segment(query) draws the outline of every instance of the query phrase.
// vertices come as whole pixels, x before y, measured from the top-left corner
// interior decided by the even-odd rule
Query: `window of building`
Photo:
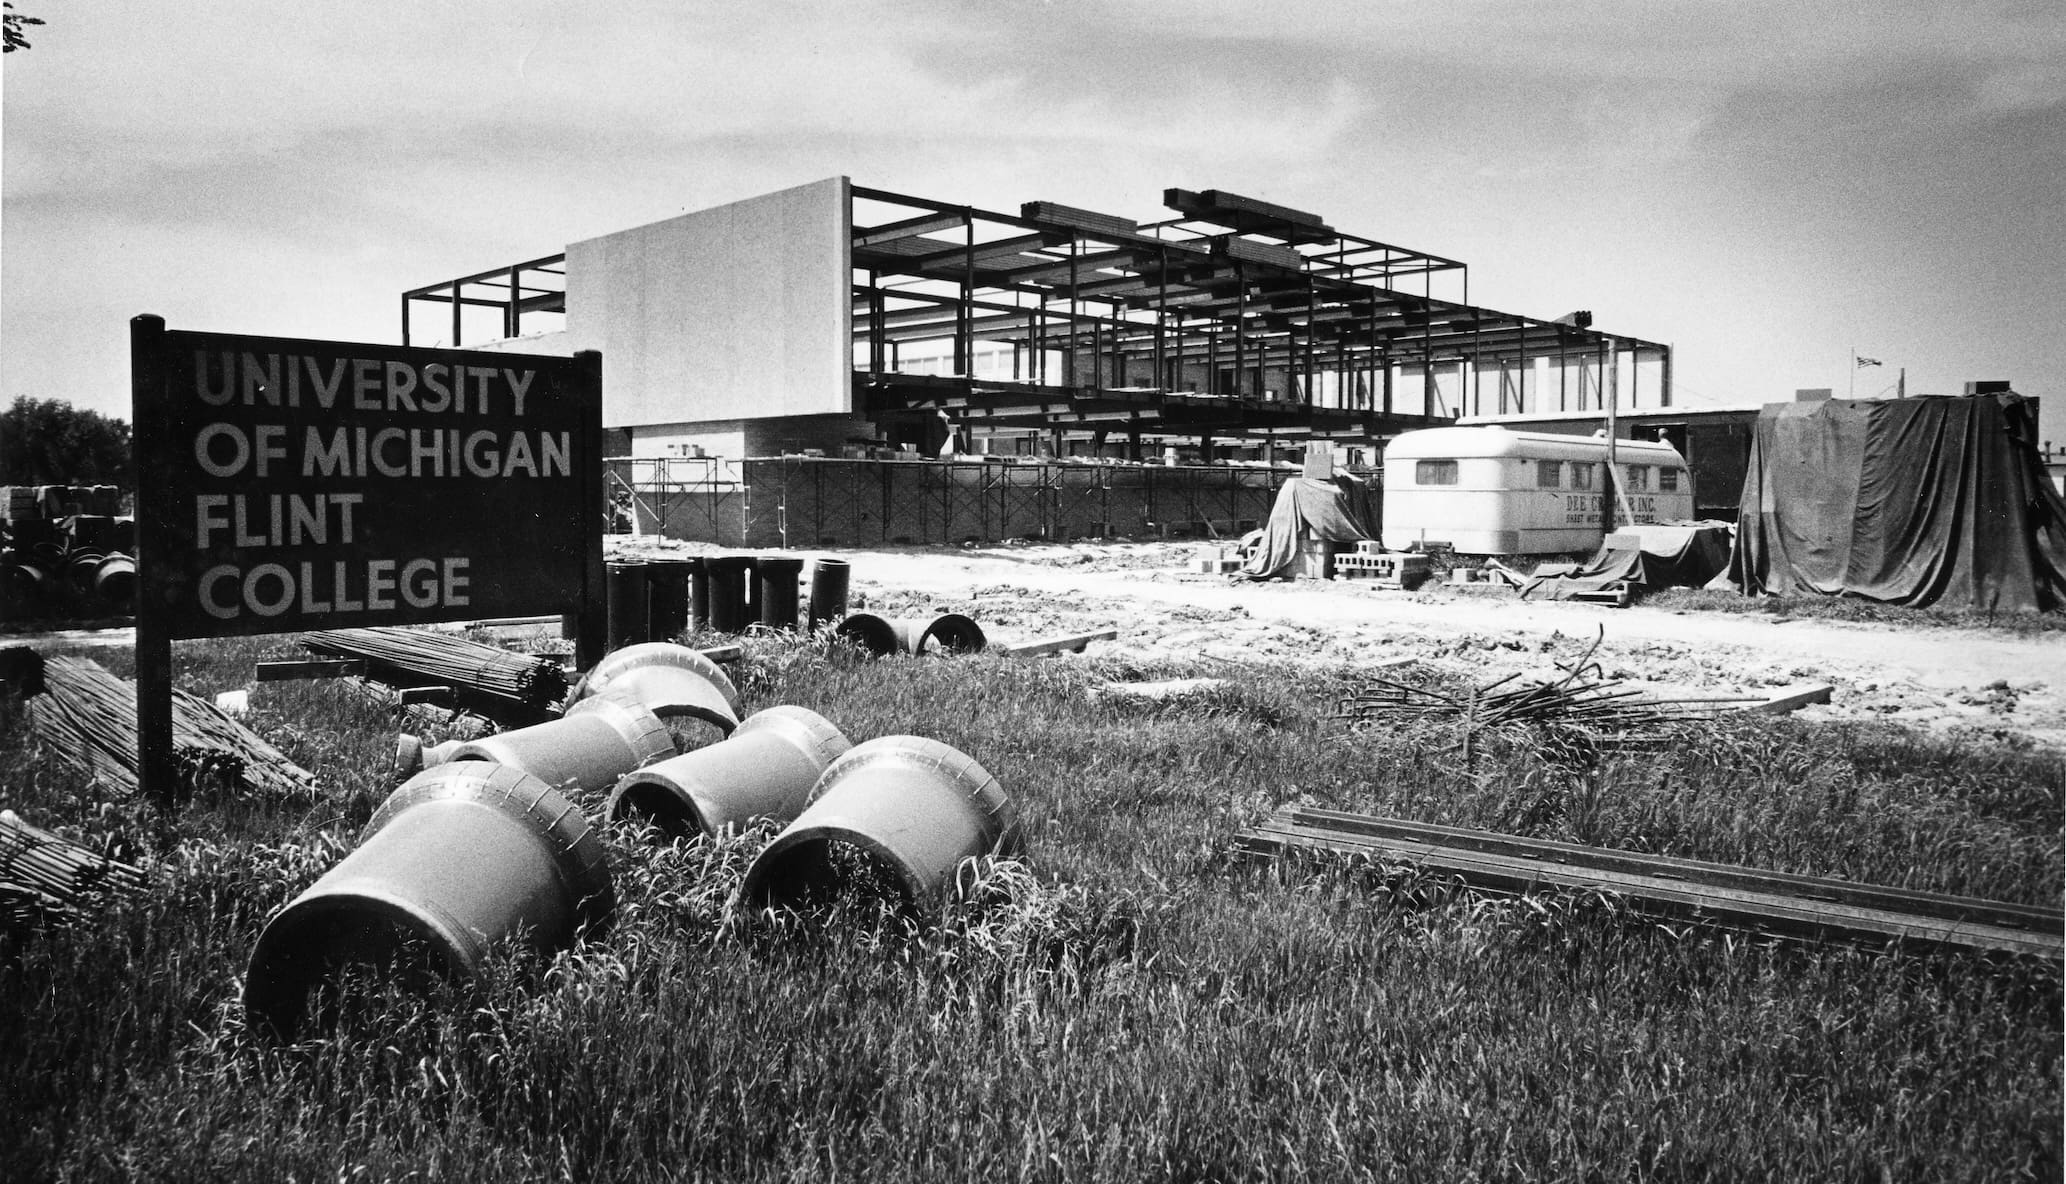
[[[1417,485],[1454,485],[1458,483],[1458,462],[1454,460],[1417,460],[1414,480]]]
[[[1659,470],[1659,489],[1663,492],[1676,492],[1679,488],[1680,470],[1676,468],[1666,467]]]
[[[1537,488],[1546,489],[1557,489],[1563,487],[1562,472],[1562,462],[1550,460],[1537,460]]]

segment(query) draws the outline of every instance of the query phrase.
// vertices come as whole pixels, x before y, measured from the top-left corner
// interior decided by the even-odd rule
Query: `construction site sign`
[[[133,413],[139,470],[138,535],[148,541],[139,576],[177,639],[577,611],[587,594],[587,555],[600,536],[600,431],[593,367],[583,359],[163,331],[150,358],[136,359],[156,377],[139,388]]]
[[[159,317],[132,321],[133,415],[137,491],[139,695],[159,652],[168,664],[170,640],[560,613],[577,620],[583,650],[599,645],[603,579],[600,354],[559,357],[403,347],[167,330]]]

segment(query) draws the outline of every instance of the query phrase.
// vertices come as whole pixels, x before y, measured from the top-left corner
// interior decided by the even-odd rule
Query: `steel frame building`
[[[1459,261],[1336,230],[1315,214],[1216,190],[1167,190],[1162,197],[1173,216],[1149,224],[1036,200],[1009,214],[863,187],[839,178],[816,187],[838,205],[840,258],[802,264],[845,277],[841,307],[823,303],[851,350],[846,390],[816,392],[812,409],[879,424],[953,423],[975,439],[1039,441],[1039,451],[1088,450],[1140,459],[1146,446],[1181,444],[1210,458],[1217,444],[1329,440],[1370,445],[1400,431],[1474,415],[1670,406],[1671,349],[1663,344],[1594,330],[1585,312],[1549,321],[1471,304],[1468,268]],[[474,337],[501,348],[604,348],[606,368],[622,347],[602,345],[607,326],[581,324],[584,243],[563,252],[413,289],[401,296],[403,341],[411,342],[419,314],[431,314],[452,346]],[[670,424],[756,419],[755,400],[682,373],[666,378]],[[720,288],[760,261],[780,269],[785,243],[763,236],[712,268],[706,283]],[[565,314],[565,333],[517,340],[555,314]],[[728,360],[712,369],[746,370],[750,359]],[[720,210],[805,192],[801,188]]]

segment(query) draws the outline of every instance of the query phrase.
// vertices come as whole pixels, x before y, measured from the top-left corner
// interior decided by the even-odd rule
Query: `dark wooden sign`
[[[602,497],[600,355],[557,357],[174,331],[153,316],[132,322],[139,588],[139,685],[146,677],[144,649],[170,640],[559,613],[580,619],[583,651],[600,644]]]

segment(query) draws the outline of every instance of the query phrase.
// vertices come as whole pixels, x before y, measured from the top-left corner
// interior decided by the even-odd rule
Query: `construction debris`
[[[1202,695],[1219,690],[1227,685],[1227,679],[1199,677],[1163,680],[1150,682],[1122,682],[1106,683],[1096,689],[1096,694],[1103,697],[1129,699],[1151,702],[1163,702]]]
[[[1417,866],[1485,892],[1526,895],[1549,891],[1593,891],[1619,894],[1638,914],[1697,921],[1791,938],[1909,944],[2061,959],[2066,957],[2066,919],[2059,910],[1867,885],[1857,883],[1338,812],[1288,806],[1236,837],[1240,851],[1271,859],[1293,850],[1328,851]]]
[[[16,932],[47,920],[76,920],[90,907],[107,898],[141,890],[145,874],[133,866],[110,858],[26,823],[13,810],[0,810],[0,932]]]
[[[28,701],[32,728],[58,759],[127,793],[138,788],[138,733],[135,683],[115,676],[91,660],[59,657],[47,660],[43,673],[45,692]],[[250,793],[278,796],[309,796],[315,792],[315,778],[274,747],[203,699],[175,689],[173,693],[174,763],[182,790],[188,794],[210,785],[238,786]]]
[[[1622,734],[1647,727],[1713,717],[1714,712],[1762,702],[1758,697],[1715,697],[1659,699],[1626,685],[1625,680],[1606,677],[1591,660],[1601,641],[1597,638],[1579,662],[1564,668],[1566,677],[1553,682],[1520,682],[1519,672],[1457,696],[1426,687],[1372,677],[1373,689],[1341,698],[1336,717],[1353,722],[1373,722],[1404,715],[1456,716],[1464,723],[1467,736],[1485,728],[1509,724],[1550,723],[1587,729],[1601,735]]]
[[[1040,641],[999,645],[994,647],[997,652],[1009,656],[1026,657],[1062,652],[1083,652],[1089,642],[1104,640],[1117,640],[1118,634],[1117,629],[1105,629],[1088,633],[1052,638]]]
[[[1810,704],[1828,704],[1831,700],[1833,688],[1829,683],[1801,683],[1778,688],[1761,700],[1749,703],[1741,707],[1744,711],[1767,714],[1784,714]]]

